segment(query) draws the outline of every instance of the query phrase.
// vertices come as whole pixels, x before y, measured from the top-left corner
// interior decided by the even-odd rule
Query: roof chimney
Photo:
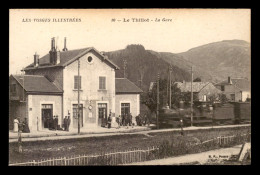
[[[57,47],[56,57],[56,61],[55,64],[59,64],[60,62],[60,51]]]
[[[34,56],[34,67],[38,67],[39,63],[39,54],[38,56],[37,51]]]
[[[56,56],[57,58],[56,53],[55,42],[55,38],[53,38],[55,37],[51,38],[51,50],[49,52],[50,60],[50,64],[55,64],[56,62]]]
[[[61,50],[65,51],[69,51],[68,50],[66,47],[66,36],[64,39],[64,48]]]
[[[232,84],[231,77],[229,75],[228,79],[228,83],[231,84]]]

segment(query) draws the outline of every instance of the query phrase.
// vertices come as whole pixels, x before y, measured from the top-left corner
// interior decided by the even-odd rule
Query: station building
[[[40,58],[35,52],[33,63],[24,68],[25,75],[10,75],[9,87],[9,129],[13,128],[13,121],[15,117],[19,117],[23,121],[24,117],[28,119],[29,129],[32,131],[38,131],[47,129],[45,119],[53,115],[58,116],[58,125],[62,126],[65,116],[70,116],[71,119],[70,130],[78,128],[78,119],[77,115],[78,105],[78,87],[80,98],[80,127],[85,128],[93,128],[102,126],[103,118],[107,118],[111,111],[112,117],[112,127],[116,126],[115,116],[131,113],[134,117],[140,113],[140,94],[142,90],[129,80],[125,78],[115,78],[115,72],[120,68],[108,59],[109,58],[92,47],[74,50],[68,50],[66,47],[66,39],[62,52],[55,45],[54,37],[51,41],[51,48],[48,54]]]

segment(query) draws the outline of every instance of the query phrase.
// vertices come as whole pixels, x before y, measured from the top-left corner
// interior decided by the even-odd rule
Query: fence
[[[159,151],[159,147],[153,147],[145,150],[137,149],[130,150],[122,152],[118,152],[110,153],[95,155],[82,155],[78,156],[64,157],[49,159],[40,160],[36,161],[34,160],[30,162],[20,163],[9,164],[9,166],[72,166],[77,165],[75,166],[94,165],[120,165],[127,164],[135,162],[141,162],[156,159],[160,157],[154,156],[157,150],[158,151]],[[243,142],[247,141],[251,133],[247,133],[249,134],[238,135],[226,136],[222,136],[212,139],[199,143],[194,144],[194,146],[205,146],[214,145],[225,146],[235,141],[239,141],[237,143]]]
[[[242,141],[243,142],[247,141],[251,139],[252,138],[248,136],[251,136],[251,133],[247,133],[247,134],[238,135],[226,136],[222,136],[215,138],[205,141],[204,141],[200,143],[196,143],[195,145],[199,145],[212,144],[218,145],[222,147],[223,146],[225,146],[232,142],[237,141],[239,144]]]
[[[154,148],[149,148],[146,150],[137,149],[121,152],[109,153],[98,155],[84,155],[67,157],[63,157],[52,159],[40,160],[36,161],[34,160],[30,162],[20,163],[9,164],[9,166],[70,166],[77,165],[75,166],[86,165],[113,165],[126,164],[134,162],[141,162],[145,161],[150,160],[150,156],[152,152],[159,149],[158,147],[152,147]]]

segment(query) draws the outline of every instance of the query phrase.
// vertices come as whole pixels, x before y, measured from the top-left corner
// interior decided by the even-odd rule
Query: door
[[[107,119],[107,104],[105,103],[98,103],[98,126],[101,126],[105,127]]]
[[[73,128],[78,128],[78,104],[73,104]],[[80,123],[80,128],[83,127],[83,106],[84,105],[80,104],[80,109],[79,113],[80,117],[79,115]]]
[[[42,123],[41,121],[42,125],[42,129],[47,128],[51,127],[50,126],[50,121],[53,116],[53,105],[51,104],[42,104]]]

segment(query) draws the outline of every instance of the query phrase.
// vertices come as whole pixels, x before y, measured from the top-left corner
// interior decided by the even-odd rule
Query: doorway
[[[51,104],[42,104],[42,129],[49,128],[50,126],[50,121],[53,115],[53,105]]]
[[[73,104],[73,128],[78,128],[78,104]],[[80,123],[80,128],[83,127],[83,104],[80,104],[79,114],[80,116],[79,115]]]
[[[106,126],[107,116],[107,104],[105,103],[98,103],[98,126],[106,127],[104,126]]]

